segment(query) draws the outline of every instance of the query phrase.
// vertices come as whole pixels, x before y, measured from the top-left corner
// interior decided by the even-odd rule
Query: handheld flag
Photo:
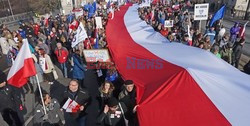
[[[209,24],[210,28],[214,23],[215,22],[218,20],[222,19],[224,16],[224,14],[226,6],[224,4],[213,16],[210,22],[210,26]]]
[[[78,26],[76,35],[75,35],[73,40],[71,44],[72,48],[76,46],[78,44],[83,41],[88,37],[85,29],[81,21],[79,26]]]
[[[8,84],[19,88],[26,84],[28,82],[28,78],[35,75],[36,73],[36,71],[34,63],[27,39],[24,39],[23,42],[23,44],[14,62],[14,63],[10,69],[9,73],[8,74],[7,81],[8,79]]]
[[[244,25],[242,31],[240,33],[240,37],[243,38],[245,34],[246,25],[247,25],[249,21],[247,21]]]

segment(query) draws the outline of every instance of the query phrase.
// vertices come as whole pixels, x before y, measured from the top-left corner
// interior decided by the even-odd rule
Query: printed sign
[[[207,20],[208,19],[209,5],[208,3],[204,4],[195,4],[194,13],[194,20]]]
[[[175,21],[171,20],[166,20],[164,23],[164,27],[173,27],[173,22]]]
[[[86,62],[98,62],[96,61],[103,62],[110,62],[110,57],[107,49],[92,49],[90,50],[83,50],[84,55],[86,60]]]
[[[96,24],[96,28],[103,28],[102,23],[102,18],[100,17],[95,17]]]

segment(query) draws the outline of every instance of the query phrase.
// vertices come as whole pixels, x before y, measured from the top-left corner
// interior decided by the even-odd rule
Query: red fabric
[[[94,39],[95,41],[95,38],[91,37],[90,40],[90,44],[93,46],[95,43]]]
[[[169,36],[168,35],[168,30],[163,30],[163,29],[159,32],[165,37]]]
[[[109,45],[110,52],[118,70],[124,79],[130,79],[134,81],[137,87],[137,102],[139,106],[137,111],[139,120],[141,126],[189,126],[226,126],[230,124],[200,88],[198,85],[186,70],[178,66],[162,60],[141,46],[134,42],[128,32],[124,22],[124,15],[129,7],[128,5],[120,8],[120,12],[116,12],[116,17],[108,22],[106,34],[107,34],[107,41]],[[145,65],[145,62],[140,64],[139,60],[135,61],[137,69],[129,69],[128,58],[159,60],[154,65],[162,68],[161,69],[149,68],[139,69]]]
[[[110,11],[108,14],[108,19],[111,20],[112,18],[112,13]]]
[[[91,44],[89,40],[87,38],[84,42],[84,48],[87,49],[91,49]]]
[[[239,33],[240,37],[241,38],[245,38],[245,27],[242,26],[240,29]]]
[[[8,80],[8,84],[9,84],[16,87],[20,88],[26,84],[28,80],[28,77],[33,76],[36,74],[36,71],[34,63],[33,58],[27,58],[29,59],[25,59],[24,62],[24,66],[18,71]]]
[[[33,25],[35,26],[33,27],[35,35],[38,35],[39,29],[40,31],[40,26],[36,24],[37,25]]]
[[[56,49],[54,53],[56,54],[57,58],[59,63],[65,63],[67,60],[68,55],[68,51],[64,48],[60,49],[61,50],[57,49]],[[61,52],[60,53],[60,51],[61,51]]]

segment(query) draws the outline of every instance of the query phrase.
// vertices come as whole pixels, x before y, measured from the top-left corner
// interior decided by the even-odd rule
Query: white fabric
[[[249,118],[250,116],[250,76],[243,73],[221,59],[218,58],[211,53],[198,48],[188,46],[178,43],[169,43],[169,41],[158,33],[154,31],[154,29],[139,18],[138,12],[137,10],[138,6],[134,5],[129,8],[125,15],[124,19],[125,25],[129,34],[135,42],[143,47],[152,53],[165,60],[171,63],[181,67],[185,68],[199,85],[204,92],[210,99],[218,109],[232,125],[249,126],[250,122]]]
[[[46,71],[46,63],[44,62],[46,62],[45,58],[41,57],[39,59],[39,63],[43,71]]]
[[[28,41],[27,39],[23,39],[23,44],[14,62],[15,62],[11,68],[8,74],[7,80],[8,80],[17,72],[24,66],[24,60],[29,59],[27,58],[32,58],[32,56],[29,46]]]
[[[72,43],[72,48],[76,46],[78,44],[83,41],[88,37],[85,29],[82,23],[80,21],[80,25],[78,26],[76,35],[75,35],[73,40]]]

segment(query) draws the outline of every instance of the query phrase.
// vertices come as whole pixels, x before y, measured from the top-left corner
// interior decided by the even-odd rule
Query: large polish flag
[[[250,126],[250,76],[243,73],[229,64],[218,58],[209,52],[198,48],[188,46],[178,43],[171,43],[143,21],[139,18],[138,11],[138,5],[127,5],[120,8],[120,11],[116,12],[114,20],[109,20],[107,27],[107,40],[110,51],[118,70],[124,79],[133,79],[137,87],[137,102],[139,105],[137,112],[138,118],[141,126],[228,126],[232,125],[237,126]]]
[[[27,39],[24,39],[23,42],[23,44],[12,66],[8,74],[7,80],[10,85],[20,88],[21,87],[27,83],[29,77],[34,76],[36,73],[36,71],[34,63]]]

